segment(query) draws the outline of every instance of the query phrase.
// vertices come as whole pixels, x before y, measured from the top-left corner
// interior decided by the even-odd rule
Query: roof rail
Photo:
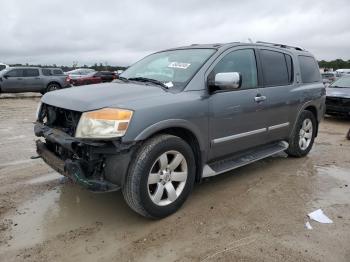
[[[305,49],[300,47],[291,46],[283,44],[272,43],[268,42],[261,41],[257,41],[256,43],[261,44],[263,44],[275,46],[285,48],[289,48],[301,51],[305,51]]]

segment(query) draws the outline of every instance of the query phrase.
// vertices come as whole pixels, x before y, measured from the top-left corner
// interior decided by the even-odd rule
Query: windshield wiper
[[[120,76],[116,79],[119,79],[123,81],[124,82],[128,82],[128,79],[126,77],[122,77]]]
[[[163,88],[168,89],[169,87],[162,82],[154,79],[142,77],[131,77],[133,78],[128,78],[128,80],[134,81],[147,82],[162,86]]]

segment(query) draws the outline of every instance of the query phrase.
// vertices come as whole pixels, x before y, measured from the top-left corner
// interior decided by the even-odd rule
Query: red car
[[[97,84],[95,83],[109,82],[117,78],[114,72],[102,71],[99,72],[95,72],[85,75],[75,78],[70,78],[69,81],[72,85],[77,86],[82,85]]]

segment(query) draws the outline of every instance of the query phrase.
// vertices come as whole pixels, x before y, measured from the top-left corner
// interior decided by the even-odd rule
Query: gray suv
[[[0,92],[7,93],[32,92],[39,92],[43,94],[47,92],[65,88],[70,86],[66,76],[61,69],[53,68],[47,68],[25,67],[10,67],[0,72]]]
[[[207,177],[211,177],[242,166],[283,151],[294,157],[304,157],[311,149],[324,113],[325,91],[315,58],[308,52],[300,48],[270,43],[228,43],[229,44],[194,45],[162,51],[148,56],[127,69],[115,82],[58,91],[44,95],[39,106],[34,130],[36,135],[45,139],[37,141],[37,152],[48,165],[92,191],[109,191],[121,189],[128,205],[136,212],[146,217],[161,218],[173,213],[184,203],[195,183]]]

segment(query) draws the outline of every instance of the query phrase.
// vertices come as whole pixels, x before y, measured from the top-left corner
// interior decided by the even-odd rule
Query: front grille
[[[70,110],[52,106],[51,105],[43,104],[39,116],[39,122],[41,122],[50,127],[59,129],[63,131],[71,136],[74,136],[79,120],[81,116],[81,112]]]
[[[326,105],[341,106],[350,106],[350,100],[349,98],[333,97],[327,97],[326,100]]]

